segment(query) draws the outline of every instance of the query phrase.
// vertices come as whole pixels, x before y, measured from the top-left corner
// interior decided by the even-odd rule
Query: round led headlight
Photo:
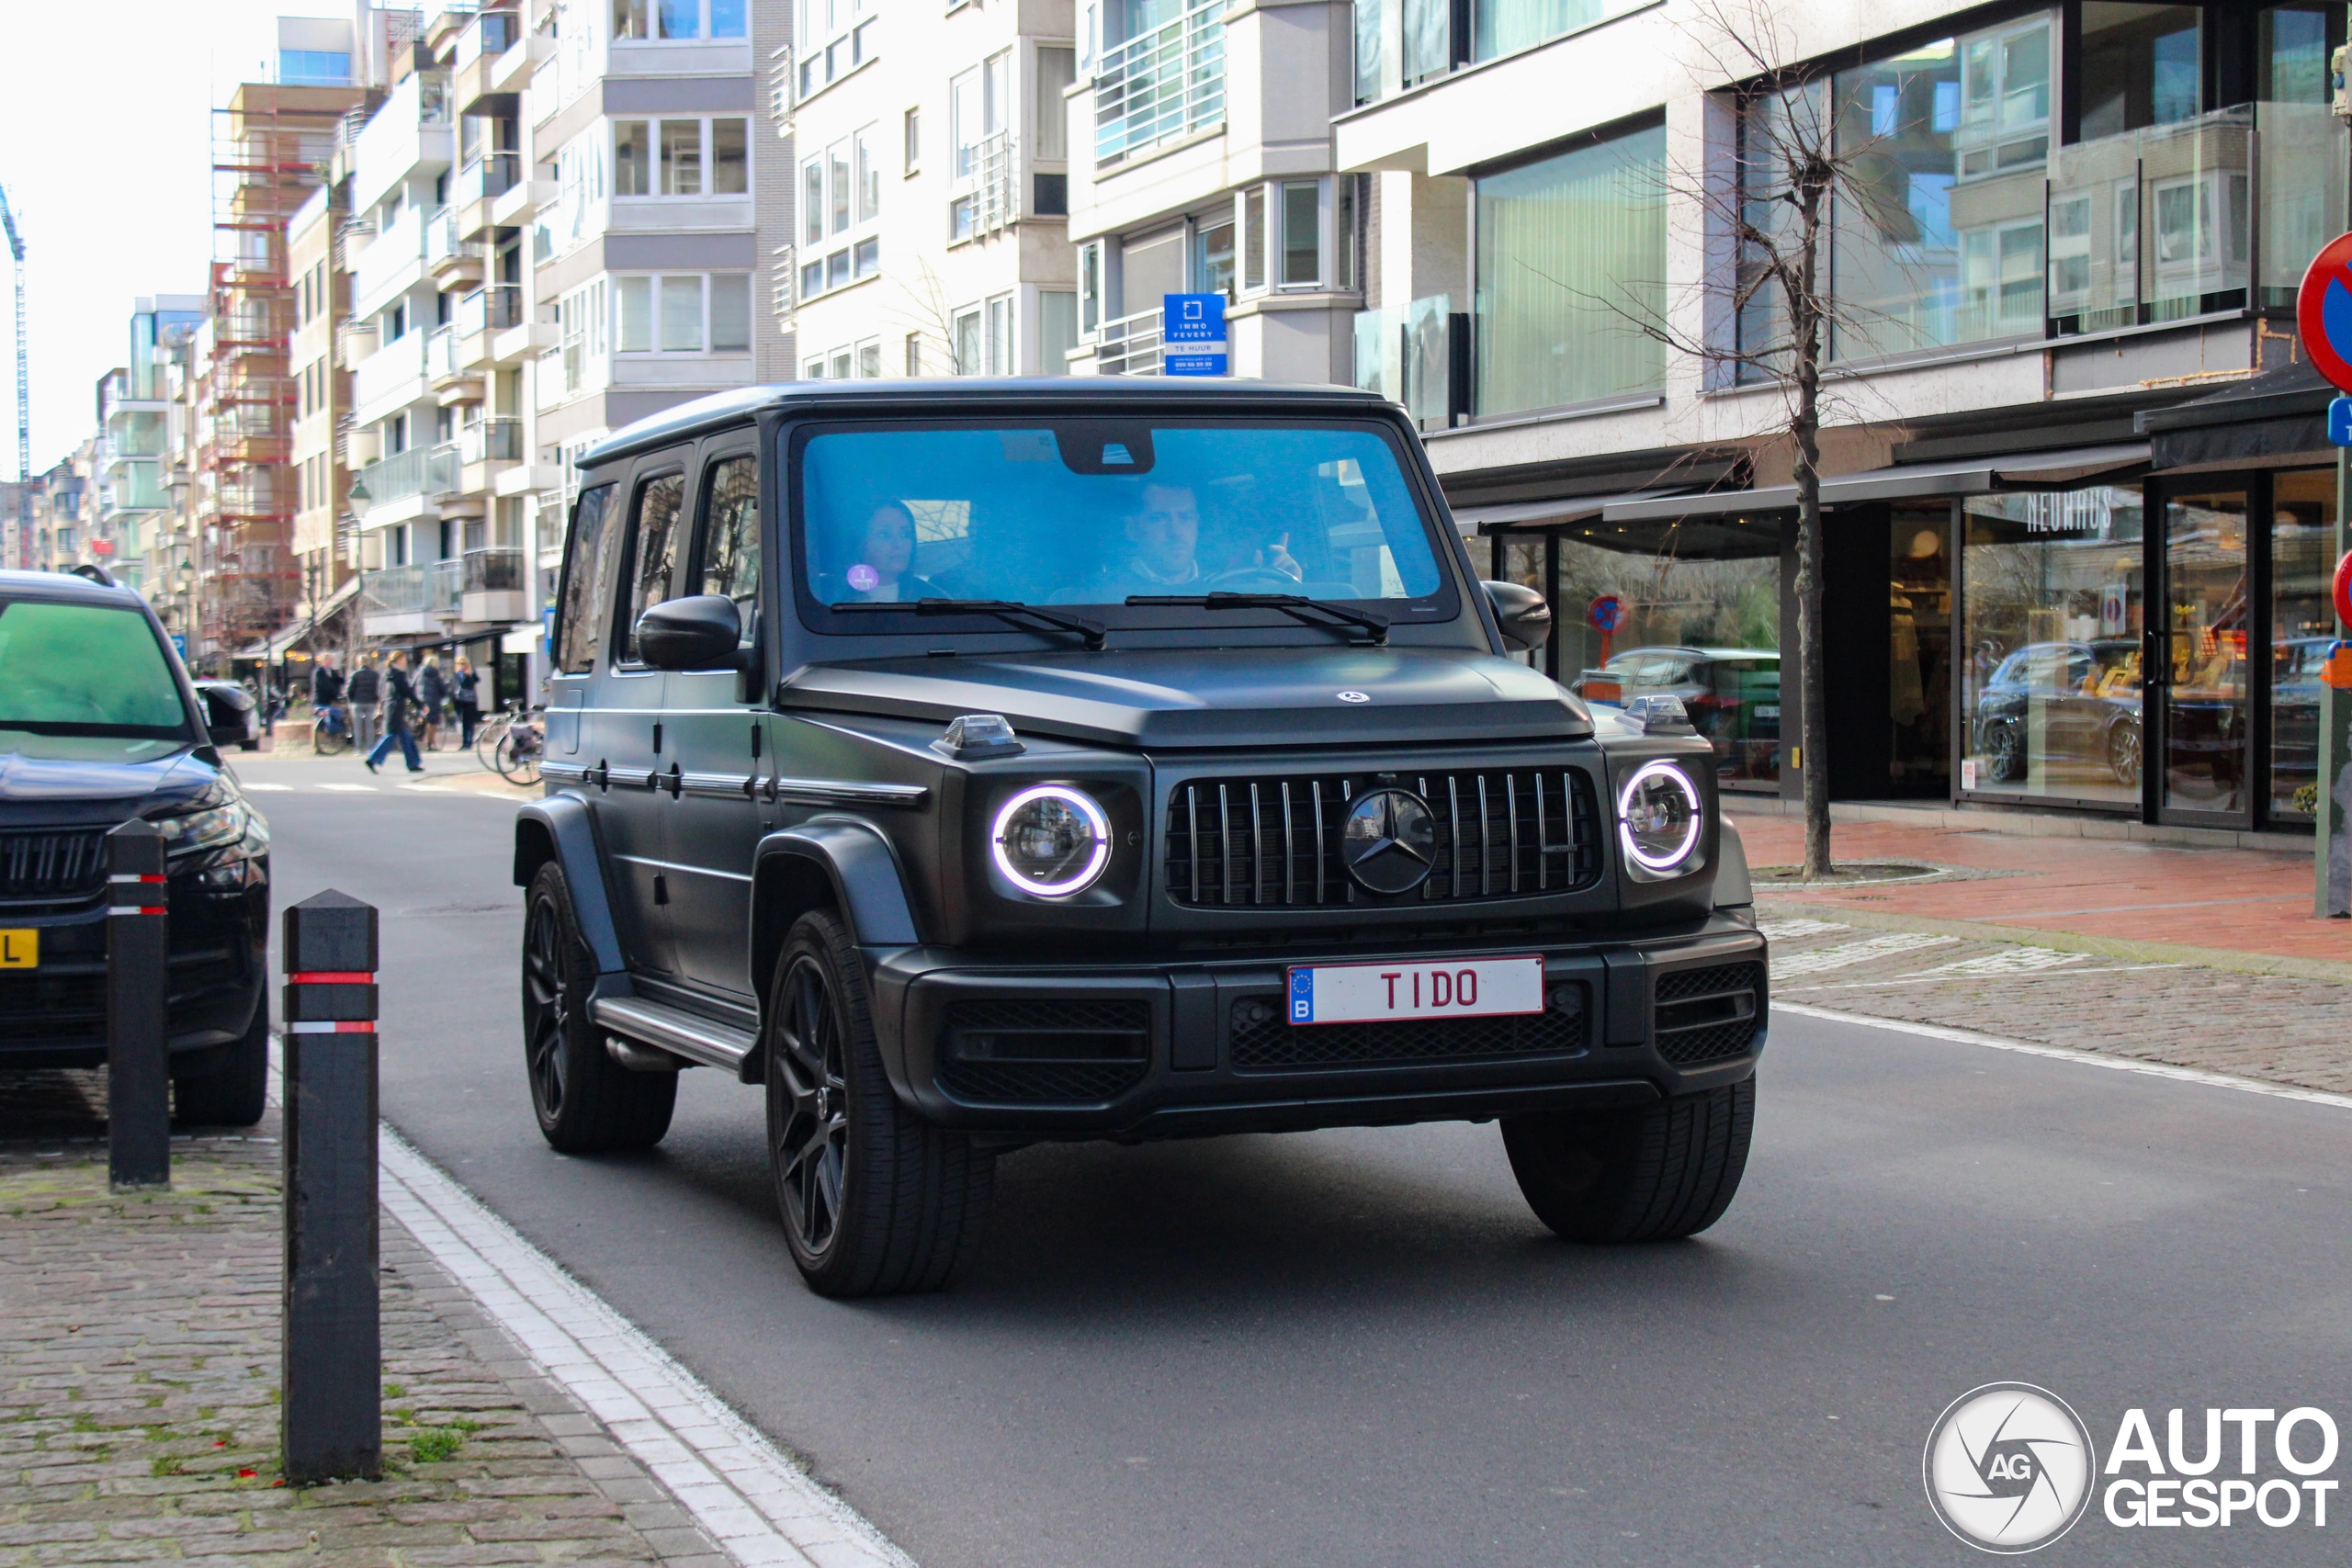
[[[1702,814],[1699,791],[1687,773],[1673,762],[1654,760],[1636,770],[1622,787],[1619,798],[1621,845],[1631,863],[1652,874],[1668,874],[1682,869],[1697,852],[1702,840]]]
[[[991,836],[996,866],[1014,884],[1038,897],[1060,897],[1079,893],[1097,881],[1108,862],[1112,837],[1106,816],[1097,802],[1078,789],[1058,785],[1041,785],[1022,791],[1004,803],[996,816]]]

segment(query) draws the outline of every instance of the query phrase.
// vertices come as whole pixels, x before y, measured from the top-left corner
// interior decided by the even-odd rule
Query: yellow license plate
[[[35,929],[0,929],[0,968],[37,968],[39,962],[39,931]]]

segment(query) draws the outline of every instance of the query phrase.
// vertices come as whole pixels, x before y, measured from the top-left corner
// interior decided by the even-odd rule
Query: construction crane
[[[28,382],[26,335],[25,248],[4,187],[0,187],[0,228],[4,230],[14,265],[15,379],[18,458],[18,478],[20,484],[29,481]]]

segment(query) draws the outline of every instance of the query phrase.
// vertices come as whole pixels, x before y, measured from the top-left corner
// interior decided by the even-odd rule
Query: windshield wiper
[[[924,598],[911,603],[842,602],[828,606],[835,611],[865,612],[913,610],[918,615],[989,615],[1024,630],[1036,630],[1038,626],[1080,635],[1088,650],[1100,651],[1105,647],[1106,632],[1102,623],[1055,610],[1041,608],[1015,601],[968,599]]]
[[[1214,592],[1204,595],[1130,595],[1125,602],[1127,605],[1144,607],[1197,607],[1215,611],[1269,609],[1281,611],[1307,625],[1337,629],[1358,628],[1367,631],[1369,645],[1385,646],[1390,622],[1385,616],[1295,594]]]

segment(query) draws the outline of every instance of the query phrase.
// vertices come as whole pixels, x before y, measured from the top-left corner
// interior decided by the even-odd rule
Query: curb
[[[1802,897],[1758,893],[1758,911],[1832,920],[1862,929],[1917,931],[1967,940],[2037,946],[2136,962],[2176,964],[2249,974],[2278,976],[2352,986],[2352,962],[2234,951],[2183,944],[2100,937],[2036,928],[1855,908],[1845,904],[1807,902]]]

